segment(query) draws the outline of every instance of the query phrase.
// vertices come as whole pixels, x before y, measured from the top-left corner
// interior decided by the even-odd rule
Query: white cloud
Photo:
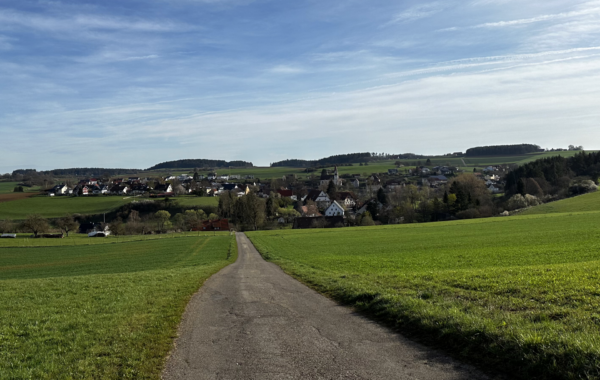
[[[294,66],[286,65],[278,65],[269,69],[269,72],[277,74],[297,74],[306,72],[306,70],[302,68]]]

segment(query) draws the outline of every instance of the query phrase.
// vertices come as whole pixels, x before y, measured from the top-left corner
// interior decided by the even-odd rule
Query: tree
[[[169,222],[171,215],[168,211],[164,210],[159,210],[161,211],[157,211],[154,215],[154,219],[156,220],[157,226],[159,231],[163,231],[167,227],[167,222]]]
[[[45,218],[38,214],[33,214],[28,216],[24,222],[23,222],[21,227],[26,230],[31,231],[37,239],[39,233],[43,233],[48,231],[49,227],[48,221]]]
[[[108,224],[109,229],[111,233],[112,234],[116,236],[124,235],[126,231],[125,225],[124,224],[121,218],[117,218]]]
[[[58,219],[55,224],[62,232],[66,234],[67,237],[69,237],[69,233],[78,229],[79,227],[79,223],[74,219],[72,215],[68,214],[66,214],[66,215]]]
[[[432,164],[430,159],[429,158],[426,160],[426,164],[427,166],[431,166],[431,164]]]
[[[266,204],[265,211],[267,219],[271,219],[275,217],[278,209],[279,203],[275,201],[273,192],[266,201]]]
[[[22,192],[24,191],[22,186],[18,186],[14,188],[13,192]]]
[[[386,205],[388,204],[388,200],[386,195],[382,187],[377,191],[377,198],[378,202],[385,206]]]
[[[365,211],[362,215],[360,219],[359,224],[361,226],[372,226],[375,224],[371,215],[369,212],[370,211]]]
[[[0,233],[7,233],[14,232],[15,230],[15,226],[13,222],[9,220],[3,220],[5,221],[0,221]]]
[[[219,218],[219,216],[217,214],[213,213],[211,213],[208,217],[209,220],[218,220]]]
[[[328,194],[331,200],[335,200],[337,192],[337,189],[335,184],[333,181],[329,181],[329,184],[328,184],[326,193]]]
[[[183,214],[179,213],[177,213],[173,218],[172,224],[174,228],[178,231],[181,231],[186,230],[187,224],[186,225],[186,220]]]

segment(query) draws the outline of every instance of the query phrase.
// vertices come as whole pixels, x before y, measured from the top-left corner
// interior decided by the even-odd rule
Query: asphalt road
[[[264,261],[245,235],[237,233],[239,252],[237,261],[209,279],[192,299],[185,312],[174,351],[169,358],[163,374],[163,379],[353,379],[487,379],[485,375],[438,352],[415,343],[354,313],[350,308],[341,306],[317,293],[284,273],[278,266]]]

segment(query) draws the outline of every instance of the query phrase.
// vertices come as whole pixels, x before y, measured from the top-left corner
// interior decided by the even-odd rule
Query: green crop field
[[[596,191],[596,192],[544,204],[539,206],[533,207],[520,213],[520,215],[531,215],[546,214],[567,213],[594,212],[600,211],[600,191]]]
[[[221,235],[212,237],[189,237],[71,247],[1,248],[0,253],[0,379],[158,379],[166,357],[171,349],[177,326],[188,300],[208,277],[235,260],[237,253],[234,237]]]
[[[25,199],[17,200],[9,202],[0,203],[0,220],[5,219],[24,219],[27,215],[36,213],[48,218],[54,218],[62,216],[66,213],[89,214],[99,214],[104,212],[108,212],[117,208],[136,199],[133,197],[111,196],[71,197],[63,196],[49,197],[40,195]]]
[[[531,379],[570,378],[600,378],[600,211],[577,214],[554,214],[397,226],[252,232],[248,235],[264,257],[278,264],[287,272],[319,291],[404,331],[440,346],[468,360],[509,371],[512,377]]]

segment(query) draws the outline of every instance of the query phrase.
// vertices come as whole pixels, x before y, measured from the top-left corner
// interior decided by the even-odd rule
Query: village
[[[49,197],[68,196],[74,197],[117,196],[156,199],[176,199],[183,196],[221,197],[225,194],[230,197],[242,197],[251,193],[266,201],[265,219],[281,226],[288,225],[295,229],[340,227],[353,225],[394,224],[405,222],[440,220],[451,216],[451,208],[448,204],[449,181],[459,175],[467,175],[477,179],[479,188],[485,187],[490,197],[502,194],[505,184],[502,178],[509,169],[509,165],[488,166],[478,172],[466,173],[458,167],[440,166],[417,166],[413,168],[406,168],[401,164],[382,173],[340,175],[337,166],[332,169],[323,168],[319,175],[309,174],[304,177],[294,174],[262,181],[253,175],[236,175],[220,174],[213,170],[204,175],[197,170],[185,174],[156,177],[87,178],[74,183],[66,181],[45,191]],[[219,207],[219,220],[231,218],[230,214]],[[214,223],[206,221],[204,230],[211,229]],[[445,210],[436,205],[442,202],[446,204]],[[427,205],[431,201],[431,212],[427,212]],[[224,229],[223,225],[218,222],[217,229]]]

